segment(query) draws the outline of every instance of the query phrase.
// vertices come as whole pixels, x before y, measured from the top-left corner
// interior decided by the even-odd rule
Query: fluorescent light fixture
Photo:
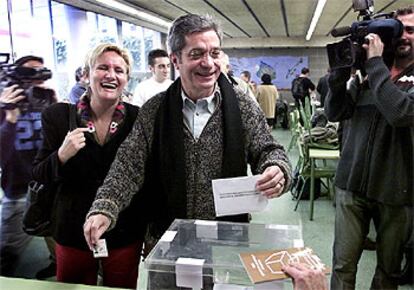
[[[121,11],[125,12],[129,14],[137,16],[137,17],[149,22],[165,27],[169,28],[171,24],[171,22],[169,22],[157,17],[142,11],[140,11],[132,7],[119,2],[114,0],[95,0],[107,6],[109,6]]]
[[[310,25],[305,39],[308,41],[310,40],[318,22],[323,10],[327,0],[318,0],[318,2]]]

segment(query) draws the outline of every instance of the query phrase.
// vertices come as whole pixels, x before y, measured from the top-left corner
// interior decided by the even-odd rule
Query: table
[[[315,187],[314,189],[315,183],[315,162],[317,159],[330,160],[335,160],[339,159],[340,155],[340,151],[338,149],[334,150],[328,149],[321,149],[309,148],[309,155],[311,171],[311,179],[310,200],[310,220],[313,220],[313,216],[314,204],[313,204],[315,192],[314,193]]]

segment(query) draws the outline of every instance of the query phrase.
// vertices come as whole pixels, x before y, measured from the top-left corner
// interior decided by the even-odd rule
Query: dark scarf
[[[154,131],[154,138],[152,146],[152,156],[149,160],[147,170],[148,174],[146,180],[148,190],[146,194],[150,194],[157,206],[155,210],[156,220],[163,220],[163,227],[169,226],[174,218],[186,218],[187,207],[185,158],[184,145],[184,126],[182,108],[183,106],[181,80],[177,79],[168,89],[161,103],[155,120]],[[222,73],[217,81],[221,92],[221,108],[223,113],[224,133],[224,146],[222,171],[221,178],[234,177],[246,175],[247,167],[244,148],[244,135],[242,129],[241,115],[238,101],[232,86]],[[247,222],[247,214],[221,218],[220,220]]]

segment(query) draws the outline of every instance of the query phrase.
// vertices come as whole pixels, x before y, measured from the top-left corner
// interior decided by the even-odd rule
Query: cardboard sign
[[[320,260],[318,256],[314,254],[312,249],[308,248],[288,248],[290,249],[275,250],[246,253],[240,253],[240,257],[252,283],[257,283],[290,278],[281,270],[284,265],[287,265],[293,263],[303,263],[314,269],[321,269],[325,274],[331,272]]]

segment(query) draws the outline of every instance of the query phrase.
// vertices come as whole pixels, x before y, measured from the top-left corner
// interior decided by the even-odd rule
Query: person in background
[[[413,203],[414,199],[413,178],[414,124],[413,120],[414,104],[413,82],[414,74],[414,5],[396,11],[396,18],[401,21],[404,27],[402,36],[396,41],[393,65],[389,69],[383,59],[384,44],[378,35],[371,33],[366,36],[366,42],[363,46],[367,59],[364,65],[368,80],[361,84],[355,94],[346,90],[346,84],[350,76],[350,69],[342,68],[332,70],[329,80],[330,89],[325,104],[325,113],[330,121],[343,121],[344,130],[341,155],[336,174],[336,210],[331,285],[332,289],[354,289],[358,263],[362,253],[364,241],[369,231],[370,220],[373,220],[376,231],[377,255],[377,265],[370,289],[397,289],[400,275],[404,249],[413,231]]]
[[[138,108],[122,101],[124,89],[128,81],[131,70],[131,59],[127,51],[115,45],[106,43],[97,45],[89,54],[86,65],[89,87],[76,105],[59,103],[48,108],[42,113],[42,131],[44,142],[37,155],[34,163],[33,174],[34,179],[43,183],[58,182],[58,188],[56,195],[54,213],[55,220],[54,237],[56,241],[57,281],[63,282],[96,285],[99,265],[101,262],[103,273],[103,286],[137,289],[136,285],[145,224],[141,224],[136,215],[140,211],[134,206],[134,202],[120,214],[118,222],[111,232],[104,235],[108,250],[108,257],[97,259],[89,249],[83,237],[82,225],[98,189],[105,177],[119,147],[131,130],[138,113]],[[71,131],[69,123],[70,106],[75,109],[78,128]]]
[[[156,49],[150,51],[148,55],[148,60],[149,68],[152,74],[152,77],[139,83],[135,89],[132,103],[140,107],[147,101],[152,97],[161,92],[166,90],[173,82],[170,78],[170,60],[166,51],[161,49]]]
[[[0,153],[1,179],[1,186],[5,194],[2,200],[0,235],[0,276],[14,277],[17,275],[16,270],[20,256],[32,238],[23,231],[22,226],[23,216],[26,204],[26,198],[28,185],[31,180],[32,163],[42,141],[41,128],[41,111],[57,101],[55,92],[44,84],[44,80],[28,80],[29,88],[25,90],[15,83],[4,88],[0,95]],[[27,55],[16,60],[14,64],[18,68],[22,68],[39,70],[44,69],[44,62],[42,58],[34,55]],[[56,267],[54,260],[54,244],[52,239],[47,238],[46,242],[50,252],[52,261],[50,265],[36,274],[36,278],[44,278],[54,276]],[[42,98],[42,102],[35,104],[31,101],[34,95]]]
[[[250,88],[248,84],[246,82],[239,78],[234,76],[232,71],[231,70],[231,66],[230,64],[228,55],[226,53],[222,52],[221,57],[221,64],[220,68],[222,73],[223,73],[231,84],[239,90],[244,93],[251,97],[254,101],[256,98],[253,92]]]
[[[92,249],[103,233],[113,228],[117,223],[119,211],[129,204],[131,198],[135,195],[149,200],[144,204],[147,211],[141,214],[151,218],[150,235],[156,242],[175,218],[199,219],[249,222],[249,215],[245,214],[216,218],[212,188],[212,179],[247,175],[247,164],[250,164],[252,173],[260,175],[255,188],[268,198],[277,198],[289,189],[291,181],[291,167],[283,147],[274,140],[269,131],[264,114],[254,100],[233,87],[220,71],[222,32],[217,23],[209,16],[189,14],[176,19],[169,30],[168,39],[171,60],[181,75],[167,90],[150,99],[141,109],[133,130],[120,148],[108,174],[98,192],[84,224],[84,233],[87,243]]]
[[[251,81],[251,73],[249,71],[245,70],[246,71],[242,71],[240,75],[240,79],[247,83],[248,84],[250,89],[253,93],[255,96],[256,94],[256,85],[255,83]]]
[[[315,86],[311,80],[309,79],[309,75],[310,71],[307,67],[303,67],[301,71],[301,74],[292,81],[292,95],[295,100],[296,107],[299,109],[300,107],[304,105],[306,97],[307,98],[308,98],[310,104],[310,94],[315,91]]]
[[[271,80],[271,76],[268,74],[263,74],[261,78],[262,84],[257,87],[257,100],[266,117],[268,124],[271,130],[275,124],[275,116],[276,102],[279,96],[276,86],[272,84]]]
[[[75,72],[75,77],[76,83],[72,88],[69,94],[69,102],[73,104],[75,104],[79,101],[80,97],[84,94],[87,89],[88,83],[87,75],[86,70],[81,67],[78,67]]]
[[[328,83],[328,79],[330,71],[330,70],[328,67],[327,73],[319,79],[316,89],[320,96],[320,100],[319,98],[320,103],[320,107],[324,108],[324,104],[329,88]]]

